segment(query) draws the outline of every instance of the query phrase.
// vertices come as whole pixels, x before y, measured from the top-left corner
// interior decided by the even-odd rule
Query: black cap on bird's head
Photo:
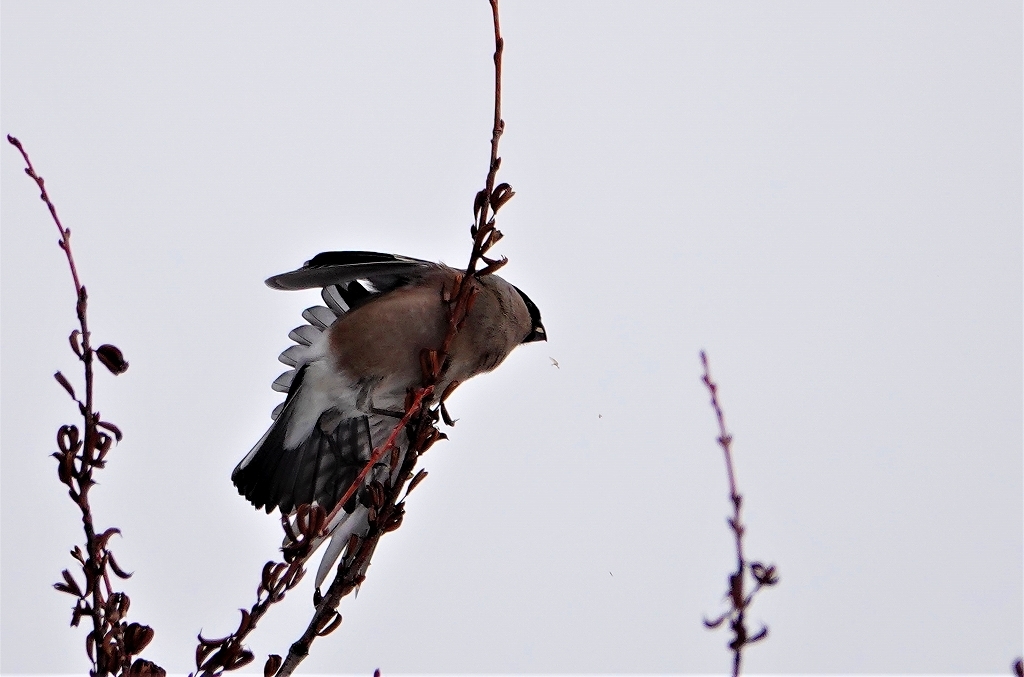
[[[512,285],[516,290],[524,302],[530,314],[531,320],[531,332],[523,339],[522,343],[526,343],[547,340],[546,331],[542,323],[539,309],[533,301],[520,289]]]

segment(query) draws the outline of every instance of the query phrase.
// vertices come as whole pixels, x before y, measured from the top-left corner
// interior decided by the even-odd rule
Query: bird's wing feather
[[[375,445],[380,443],[382,422],[370,419],[382,419],[387,417],[348,416],[334,409],[321,412],[317,423],[309,434],[291,449],[285,443],[289,424],[309,400],[301,395],[305,371],[304,366],[296,375],[284,407],[268,433],[232,472],[232,480],[240,493],[253,503],[257,509],[264,508],[269,512],[276,508],[287,515],[300,505],[315,502],[329,511],[333,509],[370,457]]]
[[[325,252],[313,258],[300,269],[267,279],[269,287],[288,290],[321,287],[325,306],[310,307],[302,315],[309,324],[298,327],[288,335],[296,342],[282,353],[279,360],[292,368],[274,380],[273,389],[287,393],[286,400],[272,411],[273,426],[232,472],[232,480],[240,492],[258,508],[265,508],[268,513],[277,508],[287,516],[300,505],[316,503],[330,513],[372,455],[373,449],[383,444],[399,420],[387,415],[370,415],[340,410],[330,402],[323,411],[305,411],[311,406],[319,408],[320,398],[302,395],[307,367],[322,357],[319,348],[323,332],[346,313],[415,280],[435,267],[432,263],[406,257],[368,252]],[[351,533],[363,533],[368,526],[367,510],[353,497],[331,526],[333,539],[316,578],[319,587],[336,558],[344,551]],[[296,419],[309,419],[312,415],[318,418],[308,435],[290,448],[286,447],[289,425]],[[396,475],[387,465],[375,468],[366,480],[393,483]],[[404,431],[399,437],[399,466],[409,445]],[[317,388],[306,382],[306,390]]]
[[[299,269],[271,277],[265,283],[272,288],[284,290],[294,290],[337,285],[345,286],[357,280],[369,280],[378,291],[385,292],[407,283],[409,279],[417,277],[435,265],[427,261],[396,255],[371,252],[349,251],[345,252],[324,252],[309,260]]]

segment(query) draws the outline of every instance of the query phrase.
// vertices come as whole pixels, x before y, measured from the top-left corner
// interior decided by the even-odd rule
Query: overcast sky
[[[498,371],[463,386],[450,404],[459,424],[422,461],[431,476],[412,495],[403,529],[384,537],[359,597],[344,600],[342,629],[315,644],[304,672],[725,672],[727,632],[707,632],[700,619],[719,612],[732,558],[724,469],[697,355],[707,349],[732,431],[752,558],[778,563],[783,582],[757,599],[751,621],[771,626],[771,637],[746,654],[750,672],[1004,672],[1023,646],[1022,558],[1022,16],[1019,2],[886,2],[505,3],[502,16],[507,45],[501,175],[518,193],[500,217],[507,277],[540,306],[551,342],[520,347]],[[120,345],[132,366],[124,376],[97,378],[98,408],[126,432],[93,494],[97,524],[123,528],[112,547],[130,579],[131,617],[158,632],[148,656],[175,673],[191,670],[195,634],[226,635],[253,598],[260,570],[281,543],[277,518],[253,510],[228,481],[231,470],[263,433],[281,396],[270,390],[288,334],[318,293],[270,291],[262,281],[328,249],[376,250],[465,265],[472,200],[486,173],[491,109],[491,31],[486,3],[49,2],[5,0],[2,9],[2,132],[22,138],[72,232],[96,341]],[[56,428],[76,416],[53,371],[80,377],[66,338],[75,325],[72,288],[54,228],[15,151],[4,144],[2,162],[2,598],[0,671],[85,672],[84,629],[67,629],[72,599],[51,590],[82,530],[50,459]],[[259,658],[286,651],[310,616],[311,576],[250,638]]]

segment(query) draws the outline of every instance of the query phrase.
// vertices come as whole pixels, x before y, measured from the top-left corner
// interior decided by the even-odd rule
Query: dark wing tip
[[[326,266],[339,266],[356,264],[404,262],[413,263],[423,263],[416,259],[398,255],[364,251],[330,251],[318,254],[304,264],[302,268],[308,268]]]
[[[339,282],[345,282],[375,274],[393,272],[430,264],[422,260],[398,255],[363,251],[332,251],[318,254],[308,261],[299,269],[276,275],[267,279],[266,284],[272,288],[282,290],[293,290],[320,287]]]

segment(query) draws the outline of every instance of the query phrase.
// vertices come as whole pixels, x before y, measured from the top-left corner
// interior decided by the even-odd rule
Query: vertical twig
[[[702,350],[700,356],[704,371],[702,380],[709,391],[719,430],[717,441],[724,454],[729,488],[729,495],[733,508],[733,515],[727,521],[734,535],[736,554],[736,570],[729,575],[727,598],[730,603],[730,609],[714,620],[703,620],[707,628],[716,628],[727,620],[734,635],[728,646],[733,652],[732,676],[737,677],[740,673],[743,647],[767,638],[768,628],[764,625],[753,635],[749,634],[746,624],[746,612],[760,588],[777,584],[779,579],[775,565],[764,565],[759,562],[747,563],[743,547],[744,526],[741,519],[742,497],[737,488],[731,448],[732,437],[727,430],[723,411],[718,399],[718,385],[711,379],[707,355]],[[745,574],[748,569],[754,580],[752,589],[745,593]]]
[[[124,621],[131,601],[125,593],[113,591],[109,572],[124,580],[131,576],[119,567],[108,545],[110,538],[121,531],[112,527],[97,535],[88,494],[94,484],[93,471],[105,467],[105,458],[113,443],[122,439],[121,431],[114,424],[103,420],[94,409],[94,356],[116,376],[129,368],[119,349],[106,343],[93,350],[87,315],[87,291],[81,283],[71,247],[71,230],[63,226],[45,187],[44,179],[36,172],[26,151],[18,138],[8,135],[7,139],[20,153],[26,166],[25,172],[35,182],[60,234],[58,245],[66,255],[76,294],[76,313],[80,327],[69,336],[71,348],[83,365],[85,396],[84,402],[77,397],[70,381],[59,370],[54,377],[76,403],[83,418],[84,439],[75,425],[61,426],[56,437],[60,451],[53,453],[58,462],[58,476],[79,508],[85,535],[85,553],[77,546],[70,552],[81,566],[85,581],[84,591],[68,570],[62,572],[63,581],[53,585],[57,590],[75,596],[76,602],[72,614],[72,625],[77,626],[84,615],[92,620],[93,629],[87,634],[86,648],[92,667],[90,674],[94,677],[103,677],[108,674],[133,675],[164,675],[163,669],[141,658],[131,661],[153,639],[154,631],[148,626]]]
[[[477,194],[474,203],[475,224],[471,230],[474,242],[466,272],[467,276],[476,274],[485,275],[495,271],[507,263],[507,259],[492,260],[485,257],[487,250],[503,236],[494,227],[494,218],[488,215],[489,207],[493,215],[515,194],[506,182],[495,187],[496,176],[502,160],[498,154],[498,145],[504,130],[504,121],[501,116],[501,85],[504,44],[500,29],[498,0],[489,0],[492,12],[495,47],[493,58],[495,68],[493,114],[490,161],[484,189]],[[477,274],[476,266],[479,260],[483,260],[488,265]]]
[[[495,227],[495,214],[515,195],[508,183],[494,186],[501,161],[497,149],[504,129],[500,108],[503,46],[497,0],[489,0],[493,20],[495,47],[494,111],[489,164],[484,187],[474,198],[474,223],[470,228],[473,244],[465,274],[445,301],[448,305],[449,324],[444,339],[438,349],[425,349],[420,357],[423,370],[423,385],[408,394],[404,415],[382,446],[374,450],[370,459],[328,517],[319,507],[301,506],[297,509],[299,536],[292,535],[287,517],[282,520],[291,543],[285,548],[285,558],[291,565],[268,562],[263,572],[282,572],[280,596],[265,592],[272,586],[264,582],[258,590],[258,602],[243,618],[238,630],[230,636],[217,640],[200,639],[196,663],[202,677],[215,677],[224,671],[236,669],[252,661],[252,654],[241,644],[268,606],[297,584],[304,571],[302,567],[337,512],[360,488],[373,467],[389,452],[396,454],[399,434],[405,430],[410,444],[392,486],[376,484],[376,490],[365,492],[373,514],[366,537],[353,536],[325,596],[315,596],[315,613],[301,637],[292,644],[286,658],[271,654],[264,667],[264,677],[289,677],[306,657],[315,638],[333,632],[342,622],[337,610],[342,599],[360,585],[381,536],[400,527],[404,514],[403,488],[410,482],[406,496],[426,474],[423,470],[413,478],[413,472],[420,456],[437,441],[447,437],[435,427],[440,418],[451,424],[443,402],[459,383],[453,382],[436,397],[435,386],[443,380],[452,343],[470,310],[477,291],[474,279],[493,273],[507,263],[506,257],[496,260],[487,257],[487,253],[503,236]],[[428,407],[431,402],[437,402],[437,408]],[[486,266],[476,270],[481,260]]]

